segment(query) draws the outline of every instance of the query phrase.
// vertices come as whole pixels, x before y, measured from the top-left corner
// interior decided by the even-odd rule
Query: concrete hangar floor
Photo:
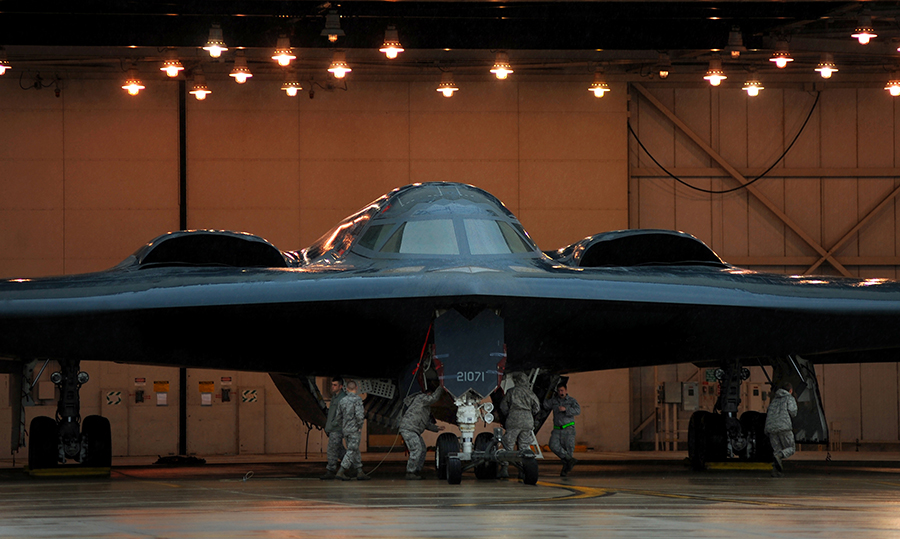
[[[568,478],[559,477],[559,462],[551,456],[540,464],[541,478],[537,486],[526,486],[516,479],[479,481],[470,472],[454,487],[433,477],[423,481],[405,481],[403,455],[383,456],[366,454],[365,469],[372,472],[372,481],[320,481],[324,462],[299,456],[272,458],[214,458],[203,465],[159,466],[142,459],[117,459],[108,477],[31,477],[10,462],[0,469],[0,537],[5,538],[284,538],[327,537],[381,538],[460,537],[634,537],[795,538],[802,537],[900,537],[900,454],[841,453],[803,452],[787,461],[784,478],[772,478],[765,467],[712,469],[701,473],[689,471],[682,453],[579,453],[580,463]]]

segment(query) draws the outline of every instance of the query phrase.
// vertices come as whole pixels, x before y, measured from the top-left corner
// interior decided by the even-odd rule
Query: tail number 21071
[[[485,381],[485,371],[458,371],[456,377],[457,382],[468,382]]]

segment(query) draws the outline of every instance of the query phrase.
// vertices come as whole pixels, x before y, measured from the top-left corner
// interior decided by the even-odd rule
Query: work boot
[[[372,478],[368,475],[366,474],[362,471],[362,467],[354,470],[356,473],[356,478],[359,482],[360,481],[370,480]]]
[[[771,476],[777,478],[783,477],[784,474],[773,467],[773,468],[771,471]]]
[[[783,472],[782,458],[781,455],[774,455],[774,461],[773,466],[775,470],[779,472]]]
[[[565,465],[565,471],[567,475],[574,467],[577,463],[578,461],[574,457],[570,457],[567,461]]]
[[[405,476],[406,481],[407,480],[421,480],[425,478],[413,472],[407,472]]]
[[[499,469],[498,478],[508,478],[509,476],[508,467],[508,463],[502,463]]]
[[[568,461],[564,461],[560,474],[559,473],[560,477],[567,477],[568,473]]]
[[[319,478],[322,480],[332,480],[336,478],[336,474],[334,471],[330,470],[326,470],[326,473]]]
[[[351,470],[343,467],[336,473],[336,478],[344,481],[348,481],[352,479],[356,474],[356,470],[354,469]]]

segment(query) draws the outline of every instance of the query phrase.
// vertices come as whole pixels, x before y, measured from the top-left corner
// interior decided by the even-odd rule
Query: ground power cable
[[[804,131],[813,113],[816,109],[821,93],[817,91],[815,100],[798,132],[791,142],[780,156],[763,172],[757,176],[743,184],[729,189],[721,190],[713,190],[701,188],[690,184],[672,173],[661,164],[649,151],[640,139],[629,121],[627,123],[628,130],[640,147],[655,164],[670,177],[684,186],[697,191],[709,194],[726,194],[746,188],[764,177],[779,163],[783,160]]]

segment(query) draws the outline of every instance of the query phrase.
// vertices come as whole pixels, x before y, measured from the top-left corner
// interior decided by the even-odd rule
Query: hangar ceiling
[[[701,78],[715,54],[722,56],[725,72],[757,71],[771,76],[818,79],[814,69],[826,53],[832,54],[842,78],[858,76],[885,81],[899,61],[900,30],[898,2],[684,1],[454,1],[428,0],[314,2],[301,0],[94,1],[90,2],[0,0],[0,40],[13,70],[89,70],[119,73],[134,61],[143,70],[163,61],[168,47],[189,69],[201,65],[230,69],[236,50],[241,50],[254,74],[280,74],[279,68],[270,58],[280,36],[288,36],[298,58],[293,64],[297,70],[325,69],[335,50],[344,50],[356,76],[417,76],[438,70],[483,76],[499,50],[507,51],[516,76],[580,75],[601,68],[610,76],[632,80],[653,75],[667,54],[675,77]],[[229,51],[216,61],[202,50],[213,24],[219,25]],[[393,25],[405,50],[396,60],[388,61],[378,51],[389,25]],[[788,69],[778,69],[768,60],[784,39],[794,60]],[[864,46],[850,36],[864,20],[868,16],[877,37]],[[328,14],[338,14],[342,36],[333,44],[322,34]],[[732,56],[732,49],[743,49],[739,57]]]

